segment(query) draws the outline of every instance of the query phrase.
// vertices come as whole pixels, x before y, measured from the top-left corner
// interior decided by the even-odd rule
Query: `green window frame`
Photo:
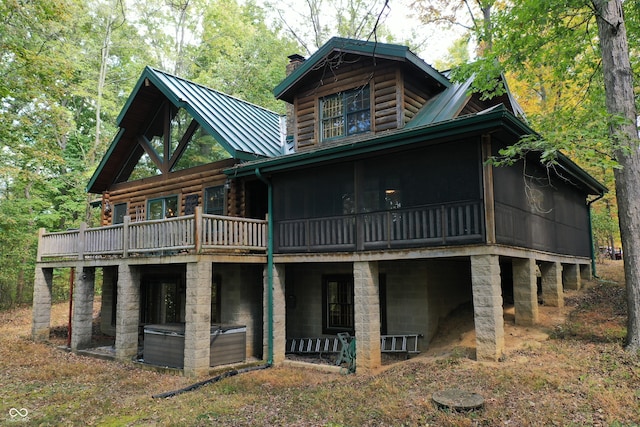
[[[206,214],[215,215],[224,215],[226,202],[225,193],[226,193],[224,184],[219,186],[209,187],[205,189],[204,202],[204,210]]]
[[[178,216],[178,195],[172,195],[172,196],[150,199],[147,203],[147,219],[150,220],[169,218]]]
[[[126,203],[119,203],[114,205],[113,210],[112,219],[112,223],[113,225],[118,224],[120,224],[124,222],[124,216],[126,216],[127,215],[128,203],[124,202]]]
[[[371,118],[370,89],[368,85],[367,86],[342,92],[320,99],[321,127],[321,139],[324,141],[371,131]]]

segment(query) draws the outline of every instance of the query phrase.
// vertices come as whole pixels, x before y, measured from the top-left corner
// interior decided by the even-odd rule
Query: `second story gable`
[[[290,56],[288,75],[274,90],[274,96],[290,104],[287,122],[287,139],[295,144],[296,151],[321,148],[323,146],[365,138],[389,131],[430,124],[481,111],[502,103],[517,116],[523,113],[509,93],[485,102],[479,95],[469,93],[470,80],[463,83],[450,82],[447,74],[440,73],[417,56],[404,46],[340,38],[333,38],[306,60],[298,55]]]
[[[187,80],[146,66],[118,118],[119,130],[87,186],[88,193],[102,194],[102,225],[120,223],[126,215],[137,220],[159,219],[193,213],[194,206],[202,205],[206,214],[235,214],[246,207],[241,193],[230,186],[221,170],[242,161],[277,156],[283,153],[283,138],[280,114]]]

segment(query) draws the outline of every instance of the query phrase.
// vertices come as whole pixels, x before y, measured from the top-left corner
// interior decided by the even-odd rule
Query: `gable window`
[[[370,131],[371,127],[370,91],[368,85],[363,88],[359,88],[343,92],[323,98],[320,102],[321,118],[321,136],[323,141]]]
[[[120,224],[124,222],[124,217],[127,213],[127,203],[120,203],[114,205],[113,211],[112,224]]]
[[[219,186],[211,187],[205,189],[205,204],[204,209],[206,214],[215,215],[224,215],[225,199],[225,189],[223,184]]]
[[[154,199],[148,201],[147,210],[147,219],[151,220],[158,219],[169,218],[174,217],[178,215],[178,196],[176,195],[166,197]]]

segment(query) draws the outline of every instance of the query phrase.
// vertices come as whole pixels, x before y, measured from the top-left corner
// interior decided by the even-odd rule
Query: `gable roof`
[[[269,110],[190,81],[150,67],[145,67],[137,83],[117,119],[117,123],[120,129],[93,175],[87,187],[87,192],[96,193],[104,191],[114,182],[126,160],[139,149],[135,138],[144,131],[143,127],[162,101],[167,100],[177,107],[184,108],[197,122],[208,133],[235,159],[250,160],[282,154],[283,150],[280,115]]]
[[[324,60],[334,52],[350,53],[402,62],[419,71],[429,76],[445,88],[451,85],[448,79],[409,50],[407,46],[333,37],[306,60],[279,84],[273,91],[276,98],[291,102],[293,97],[293,90],[307,74],[321,66]]]

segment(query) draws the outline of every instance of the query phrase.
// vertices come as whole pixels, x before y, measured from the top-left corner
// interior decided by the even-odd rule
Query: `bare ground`
[[[503,361],[492,363],[479,363],[474,360],[475,339],[470,308],[458,310],[449,320],[450,327],[440,332],[427,352],[408,361],[387,364],[377,372],[369,374],[343,375],[292,367],[276,367],[235,376],[168,399],[153,399],[152,395],[181,388],[199,380],[145,369],[133,364],[98,360],[61,351],[53,344],[64,344],[68,309],[66,303],[54,306],[52,316],[52,345],[29,341],[31,310],[24,308],[0,313],[0,424],[148,426],[158,425],[291,426],[577,426],[633,426],[640,422],[640,355],[623,351],[626,316],[625,294],[621,261],[598,264],[598,273],[604,280],[590,282],[583,290],[566,292],[564,309],[540,307],[540,323],[534,327],[515,327],[512,308],[505,310],[506,353]],[[459,388],[482,395],[486,401],[483,409],[461,412],[438,409],[432,402],[433,393],[448,388]]]

